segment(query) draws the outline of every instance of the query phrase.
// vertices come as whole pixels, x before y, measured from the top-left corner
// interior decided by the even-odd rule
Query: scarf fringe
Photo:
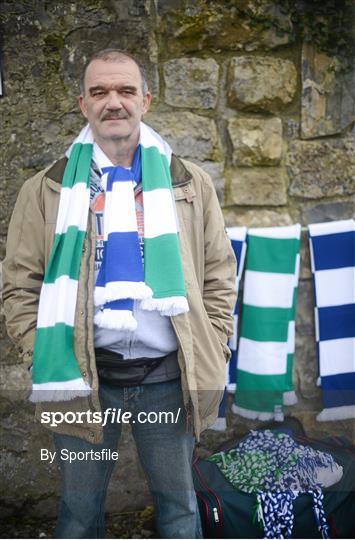
[[[236,391],[236,387],[237,387],[236,383],[228,383],[226,386],[227,392],[231,394],[234,394]]]
[[[218,417],[214,423],[207,429],[210,429],[216,431],[225,431],[227,427],[226,420],[226,418],[224,417]]]
[[[153,294],[152,290],[143,282],[131,282],[122,281],[118,282],[108,282],[105,287],[96,286],[94,293],[94,302],[96,306],[101,306],[108,302],[117,300],[130,298],[142,300],[147,298],[151,298]]]
[[[284,416],[281,411],[276,413],[270,412],[266,412],[251,410],[240,407],[233,403],[232,408],[232,412],[241,416],[248,419],[254,420],[267,421],[271,420],[280,421],[284,421]]]
[[[293,391],[288,391],[283,393],[283,404],[286,406],[291,406],[297,404],[298,400],[295,391],[291,390]]]
[[[160,299],[150,298],[141,301],[141,308],[144,310],[151,311],[155,310],[159,311],[161,315],[168,316],[175,316],[189,311],[188,303],[186,298],[182,296],[174,296],[167,298],[158,298]]]
[[[121,311],[108,309],[104,309],[97,312],[94,317],[94,323],[100,327],[114,330],[131,331],[135,331],[137,327],[137,322],[133,316],[132,312],[127,310],[123,310]]]
[[[319,421],[327,421],[347,419],[351,419],[355,418],[355,405],[344,406],[331,408],[325,408],[317,415],[316,420]]]
[[[45,402],[51,402],[68,401],[75,398],[88,396],[91,392],[91,387],[81,378],[63,382],[52,382],[37,384],[33,384],[33,389],[29,400],[34,403]]]

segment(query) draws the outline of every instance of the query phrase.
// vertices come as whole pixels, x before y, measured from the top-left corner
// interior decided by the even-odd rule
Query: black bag
[[[205,538],[264,538],[263,525],[259,524],[256,515],[256,495],[245,493],[234,488],[221,472],[215,463],[197,458],[193,464],[193,471],[194,483],[199,505],[204,535]],[[344,439],[336,437],[318,441],[307,437],[295,436],[293,437],[299,444],[311,446],[315,449],[330,453],[338,464],[343,467],[343,476],[339,482],[328,488],[323,489],[324,497],[324,508],[330,530],[330,538],[354,538],[355,526],[355,447]],[[292,538],[320,538],[313,512],[311,495],[301,494],[294,502],[294,521]]]
[[[156,358],[140,358],[132,360],[124,360],[122,355],[105,349],[95,348],[96,363],[99,380],[104,383],[108,383],[113,385],[126,387],[140,385],[150,373],[172,354]]]

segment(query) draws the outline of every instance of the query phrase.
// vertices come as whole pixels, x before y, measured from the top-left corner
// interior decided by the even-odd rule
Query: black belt
[[[98,376],[100,381],[119,386],[135,386],[141,384],[147,376],[165,360],[169,358],[176,357],[177,351],[172,352],[165,356],[156,358],[124,359],[122,355],[103,348],[97,348],[95,351]]]

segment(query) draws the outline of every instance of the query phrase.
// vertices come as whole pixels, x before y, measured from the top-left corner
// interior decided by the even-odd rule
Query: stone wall
[[[82,67],[92,52],[110,46],[124,48],[139,55],[146,67],[155,102],[145,119],[168,140],[176,153],[201,165],[213,178],[228,225],[269,226],[342,219],[354,216],[354,157],[353,148],[354,72],[344,73],[338,60],[299,40],[290,15],[281,11],[278,3],[271,1],[133,0],[24,1],[16,2],[3,0],[1,11],[4,32],[2,65],[3,79],[3,96],[0,100],[2,123],[1,133],[0,210],[1,215],[0,258],[4,256],[7,225],[20,187],[25,180],[61,155],[84,124],[75,101]],[[33,420],[32,407],[23,402],[29,383],[1,322],[2,394],[1,425],[3,446],[1,469],[7,515],[23,509],[36,515],[54,513],[58,487],[58,470],[39,463],[39,447],[50,447],[50,437]],[[295,380],[300,403],[290,411],[316,433],[315,412],[321,407],[315,382],[316,374],[312,296],[307,240],[303,233],[301,274],[298,305]],[[125,470],[118,474],[111,485],[109,511],[141,507],[149,500],[129,434],[125,434],[121,451]],[[230,421],[228,436],[251,425],[233,417]],[[348,423],[338,424],[339,431],[354,427]],[[215,438],[204,439],[207,446],[214,444]],[[329,425],[322,429],[335,429]]]

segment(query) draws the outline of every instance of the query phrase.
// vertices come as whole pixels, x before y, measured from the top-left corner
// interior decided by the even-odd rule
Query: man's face
[[[132,140],[132,144],[137,144],[139,136],[139,124],[143,114],[147,112],[151,101],[150,93],[143,95],[141,74],[138,67],[133,60],[126,58],[115,61],[93,60],[87,68],[85,76],[85,91],[79,98],[80,109],[90,125],[97,143],[104,146],[106,142],[125,139]]]

